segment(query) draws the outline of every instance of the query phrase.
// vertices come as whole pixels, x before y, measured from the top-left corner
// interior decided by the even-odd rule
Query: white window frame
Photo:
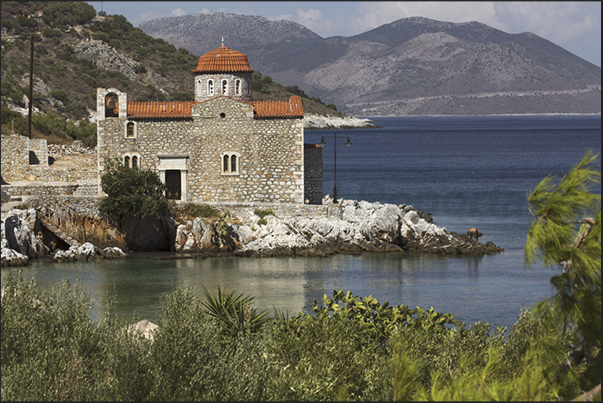
[[[214,95],[215,92],[214,81],[213,79],[209,79],[207,82],[207,89],[208,95]]]
[[[235,91],[236,95],[242,95],[242,81],[241,79],[237,79],[236,81],[235,79]]]
[[[226,79],[222,79],[221,82],[222,95],[227,95],[228,91],[228,80]]]
[[[137,158],[137,163],[136,165],[140,170],[141,166],[141,157],[139,153],[135,152],[131,153],[126,153],[122,154],[121,160],[124,165],[126,165],[126,158],[128,158],[128,162],[127,166],[131,168],[133,167],[133,158]]]
[[[236,176],[240,175],[240,153],[236,152],[229,151],[221,154],[220,157],[220,168],[222,176]],[[232,168],[232,157],[236,158],[234,170]],[[225,158],[228,158],[227,166],[224,165]]]

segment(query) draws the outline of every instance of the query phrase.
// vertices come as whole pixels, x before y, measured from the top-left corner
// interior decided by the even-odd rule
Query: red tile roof
[[[254,118],[304,118],[303,109],[301,97],[297,95],[290,97],[289,101],[252,101],[252,105],[254,106]]]
[[[226,47],[223,45],[201,56],[199,59],[197,67],[193,72],[194,73],[234,72],[255,72],[250,67],[247,56],[240,52]]]
[[[162,101],[158,102],[127,102],[127,118],[188,118],[192,117],[192,106],[198,103],[198,101]],[[254,118],[260,119],[289,118],[303,118],[303,108],[300,96],[291,96],[288,101],[251,101],[254,108]]]
[[[161,102],[127,102],[127,118],[187,118],[192,116],[191,109],[192,106],[198,103],[197,101],[165,101]]]

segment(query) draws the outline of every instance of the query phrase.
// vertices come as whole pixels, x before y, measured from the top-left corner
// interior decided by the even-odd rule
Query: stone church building
[[[185,202],[214,202],[238,204],[271,203],[320,204],[322,199],[322,147],[317,145],[304,144],[303,109],[299,95],[283,101],[252,101],[252,71],[246,55],[222,45],[199,58],[194,74],[194,101],[131,102],[127,98],[127,94],[112,88],[97,88],[97,146],[99,175],[105,173],[107,160],[115,158],[127,165],[156,171],[167,186],[167,199]]]

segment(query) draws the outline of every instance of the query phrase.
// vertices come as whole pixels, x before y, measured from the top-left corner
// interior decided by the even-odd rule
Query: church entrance
[[[181,183],[181,170],[165,170],[165,182],[167,189],[167,199],[176,200],[181,200],[182,196]]]

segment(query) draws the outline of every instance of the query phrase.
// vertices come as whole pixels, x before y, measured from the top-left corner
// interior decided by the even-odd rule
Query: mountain
[[[156,38],[161,38],[196,55],[201,55],[220,45],[223,37],[225,45],[246,54],[253,68],[286,85],[297,85],[310,95],[337,106],[339,111],[360,116],[405,115],[452,115],[574,113],[601,113],[601,68],[532,33],[509,34],[478,22],[454,23],[415,17],[401,19],[355,36],[323,38],[299,24],[289,21],[272,21],[262,17],[225,13],[214,13],[161,18],[141,23],[139,29]]]
[[[33,110],[47,113],[46,120],[52,120],[50,125],[34,112],[33,135],[56,135],[50,141],[79,137],[65,128],[65,118],[77,121],[94,117],[96,110],[96,89],[113,87],[128,93],[128,99],[134,101],[193,100],[194,71],[199,58],[182,47],[177,47],[160,38],[154,38],[135,27],[120,15],[97,14],[92,6],[84,2],[16,2],[1,2],[1,75],[2,133],[17,132],[24,135],[26,124],[14,112],[27,114],[29,90],[30,40],[33,33],[34,40]],[[287,99],[292,95],[301,95],[305,113],[340,117],[344,115],[335,110],[333,105],[326,105],[316,98],[311,98],[297,86],[286,87],[259,72],[254,74],[253,100]],[[282,30],[282,40],[290,39],[291,30],[285,21]],[[203,40],[208,43],[208,51],[220,46],[220,41]],[[94,137],[88,136],[89,142],[94,144]]]

